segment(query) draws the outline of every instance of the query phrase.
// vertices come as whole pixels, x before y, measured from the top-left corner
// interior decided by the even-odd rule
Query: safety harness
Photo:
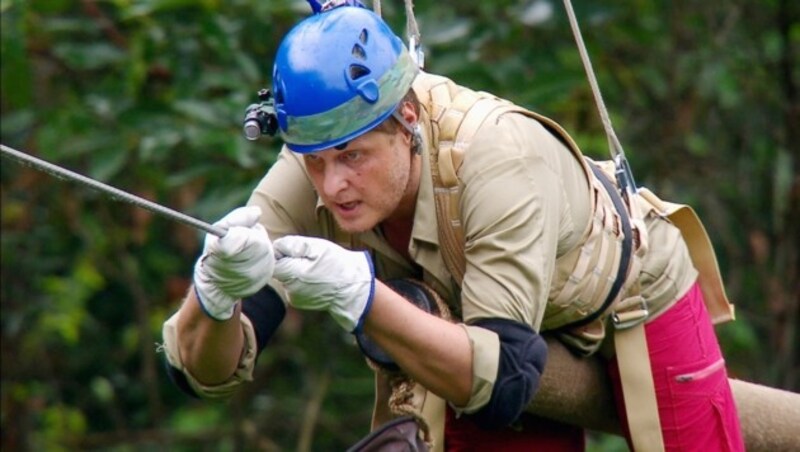
[[[456,283],[461,284],[465,273],[464,234],[459,207],[461,191],[457,173],[474,136],[483,123],[496,120],[507,113],[523,114],[540,122],[562,141],[581,165],[592,190],[592,219],[582,233],[581,245],[559,257],[556,263],[560,273],[570,275],[562,286],[551,292],[548,302],[567,308],[556,314],[546,316],[544,329],[571,328],[587,320],[587,314],[569,308],[575,299],[582,299],[583,309],[590,309],[589,322],[599,317],[612,303],[626,283],[634,251],[642,248],[643,226],[632,224],[621,198],[599,166],[582,156],[575,142],[558,124],[546,117],[484,92],[476,92],[457,85],[445,77],[422,73],[415,79],[414,88],[429,121],[424,121],[429,139],[429,151],[441,253],[448,269]]]
[[[643,325],[650,313],[637,287],[642,255],[647,251],[647,237],[643,222],[644,215],[653,213],[667,218],[680,229],[699,274],[700,285],[713,322],[720,323],[733,319],[733,307],[727,300],[711,243],[700,220],[689,206],[663,201],[646,188],[640,188],[632,198],[623,199],[614,183],[614,166],[591,161],[583,157],[571,137],[555,121],[486,93],[472,91],[458,86],[444,77],[421,73],[413,85],[422,106],[430,117],[429,152],[434,191],[440,248],[445,264],[455,281],[460,284],[465,273],[464,236],[459,207],[461,191],[459,185],[458,172],[473,137],[482,124],[506,113],[520,113],[539,121],[564,143],[582,164],[597,198],[611,200],[592,204],[593,218],[589,228],[601,223],[600,230],[586,229],[583,244],[557,260],[557,265],[572,267],[570,281],[585,281],[599,270],[603,274],[589,292],[595,295],[594,311],[578,319],[560,318],[548,320],[551,325],[563,330],[579,327],[601,319],[609,313],[615,330],[615,344],[632,438],[635,450],[662,450],[661,432]],[[554,298],[562,303],[587,294],[568,282]]]

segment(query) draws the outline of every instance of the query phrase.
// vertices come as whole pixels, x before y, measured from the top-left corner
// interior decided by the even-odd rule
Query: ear
[[[401,105],[400,112],[401,115],[412,127],[416,125],[419,119],[419,116],[412,103],[408,101],[403,101]]]

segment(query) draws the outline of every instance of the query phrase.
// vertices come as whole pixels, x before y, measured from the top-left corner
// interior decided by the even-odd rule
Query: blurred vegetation
[[[256,381],[229,403],[199,402],[183,396],[167,381],[157,349],[161,322],[176,309],[189,283],[192,263],[199,253],[201,234],[94,192],[2,159],[2,249],[2,450],[342,450],[367,433],[371,409],[372,376],[348,337],[321,315],[291,313],[259,362]],[[736,302],[738,321],[718,329],[733,377],[800,391],[798,356],[800,213],[800,4],[791,0],[733,0],[723,3],[680,0],[574,1],[610,114],[641,186],[647,185],[666,198],[691,203],[704,220],[716,247],[730,298]],[[1,142],[210,222],[242,203],[275,157],[279,142],[248,143],[241,135],[241,117],[258,89],[269,84],[272,54],[284,33],[310,10],[303,1],[69,0],[1,0]],[[590,155],[605,157],[607,145],[561,4],[556,0],[442,1],[418,0],[415,4],[430,72],[445,74],[468,86],[496,93],[559,120]],[[383,15],[399,34],[404,30],[403,4],[383,1]],[[597,437],[593,450],[619,450],[616,439]]]

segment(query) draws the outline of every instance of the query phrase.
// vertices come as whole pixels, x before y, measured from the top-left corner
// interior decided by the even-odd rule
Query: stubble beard
[[[344,224],[337,215],[333,215],[336,222],[340,229],[347,233],[353,234],[366,232],[372,229],[395,213],[407,192],[410,181],[410,166],[393,165],[388,175],[389,183],[382,186],[384,193],[370,198],[367,208],[370,210],[369,215],[376,211],[378,217],[366,224],[360,225]]]

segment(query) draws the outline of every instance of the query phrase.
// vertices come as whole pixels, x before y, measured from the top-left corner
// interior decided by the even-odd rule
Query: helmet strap
[[[392,113],[392,116],[409,132],[411,136],[411,148],[414,153],[420,155],[422,152],[422,140],[420,124],[416,123],[413,125],[411,124],[400,114],[399,109],[395,109]]]

